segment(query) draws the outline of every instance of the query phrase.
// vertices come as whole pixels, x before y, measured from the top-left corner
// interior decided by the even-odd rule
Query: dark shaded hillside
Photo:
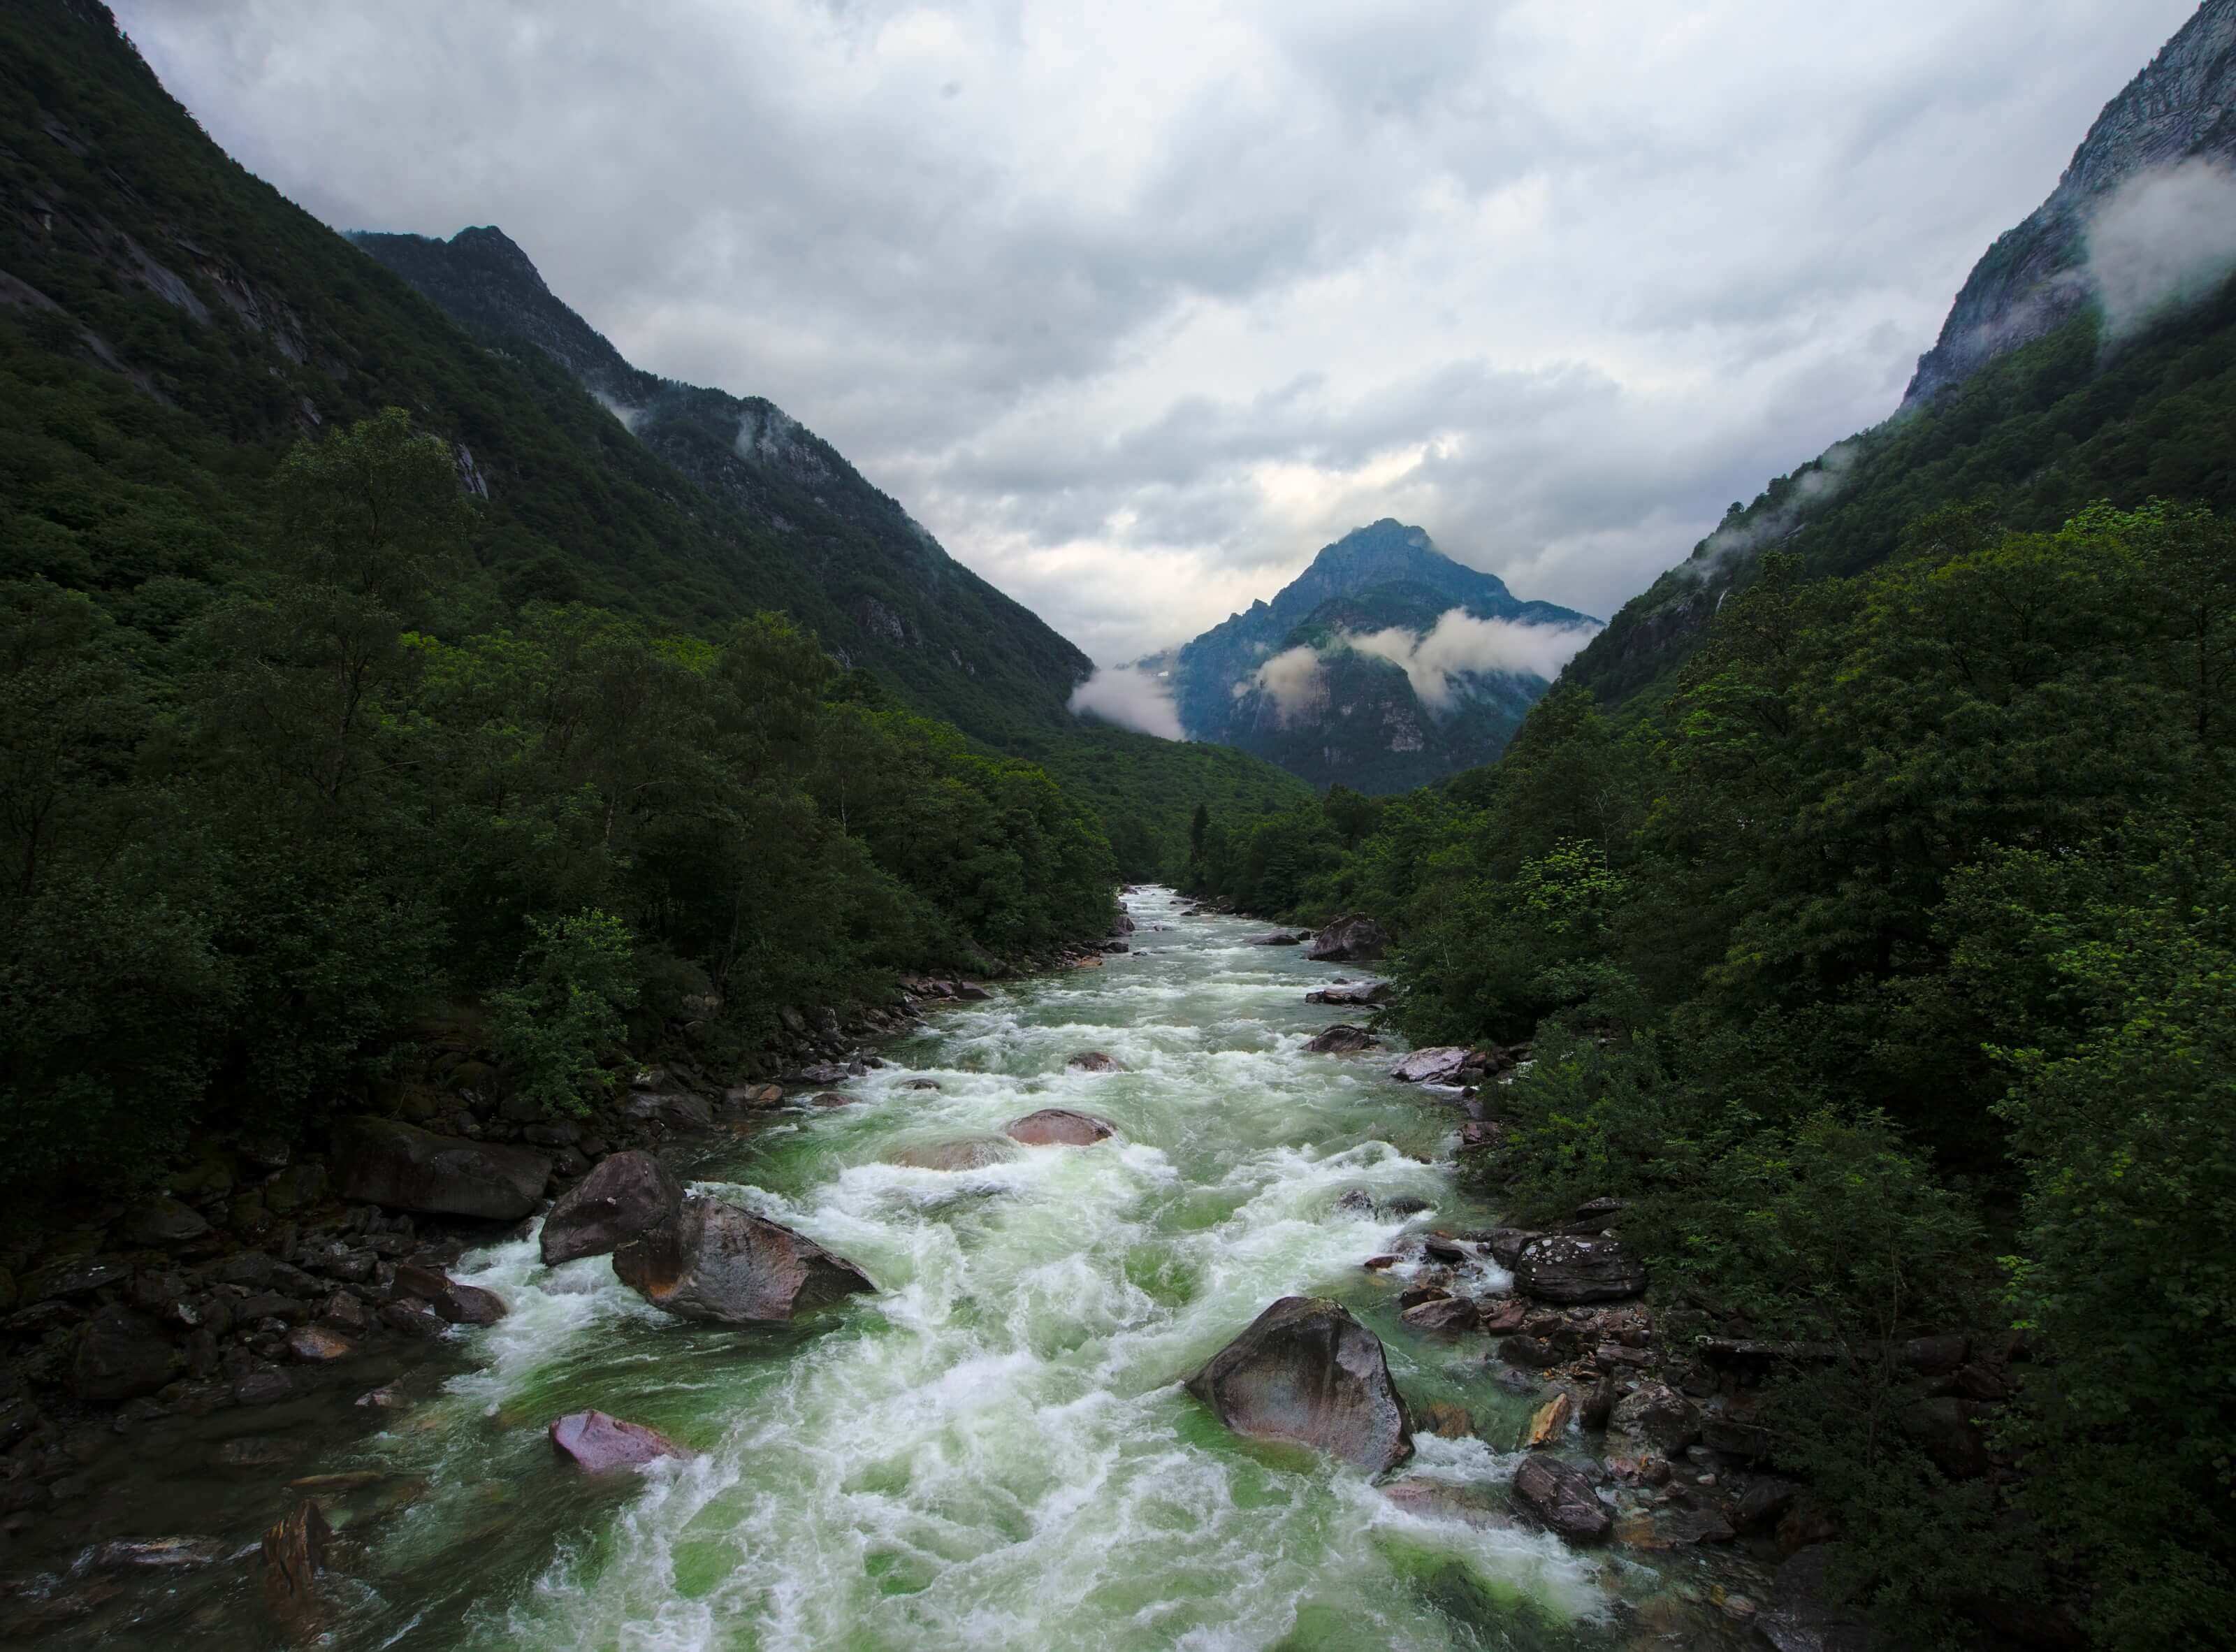
[[[825,641],[851,661],[892,676],[920,704],[987,738],[1006,742],[1028,726],[1068,727],[1064,701],[1092,662],[1034,615],[952,559],[893,499],[866,481],[836,450],[767,401],[661,378],[630,365],[611,344],[553,294],[524,253],[496,227],[465,228],[446,241],[409,234],[357,234],[354,242],[494,347],[530,344],[600,399],[640,442],[786,550],[823,591],[838,619],[823,628]]]

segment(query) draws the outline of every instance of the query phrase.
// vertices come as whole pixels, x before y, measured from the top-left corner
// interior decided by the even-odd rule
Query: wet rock
[[[233,1402],[245,1407],[273,1404],[293,1398],[297,1392],[295,1381],[286,1372],[275,1367],[247,1372],[233,1382],[231,1392]]]
[[[225,1441],[214,1452],[214,1459],[221,1468],[260,1471],[286,1465],[304,1456],[310,1448],[308,1441],[295,1438],[249,1436]]]
[[[1646,1288],[1647,1273],[1643,1264],[1616,1239],[1547,1234],[1529,1241],[1520,1252],[1512,1266],[1517,1289],[1536,1299],[1562,1304],[1580,1304],[1617,1300],[1637,1295]]]
[[[892,1150],[885,1155],[885,1162],[898,1166],[937,1171],[966,1171],[1008,1162],[1016,1156],[1016,1145],[1004,1136],[980,1135],[942,1142],[915,1145]]]
[[[596,1474],[642,1464],[665,1458],[681,1458],[687,1455],[679,1445],[653,1429],[593,1410],[562,1416],[549,1424],[547,1431],[556,1454],[584,1472]]]
[[[1661,1383],[1645,1382],[1617,1401],[1612,1411],[1608,1425],[1611,1433],[1640,1447],[1658,1450],[1667,1455],[1674,1455],[1700,1437],[1700,1414],[1697,1408],[1676,1391]]]
[[[1417,1432],[1424,1432],[1447,1438],[1458,1439],[1472,1437],[1475,1428],[1473,1417],[1466,1407],[1449,1402],[1434,1401],[1424,1407],[1416,1418]]]
[[[561,1196],[544,1220],[538,1243],[544,1265],[555,1267],[581,1257],[608,1254],[622,1243],[674,1218],[684,1197],[680,1181],[650,1154],[628,1150],[605,1158],[584,1179]]]
[[[1371,1272],[1384,1272],[1398,1265],[1404,1259],[1396,1254],[1382,1254],[1365,1259],[1361,1265],[1364,1269]]]
[[[290,1357],[303,1364],[323,1364],[346,1358],[356,1351],[353,1342],[336,1330],[317,1326],[301,1326],[288,1333],[286,1346]]]
[[[384,1326],[404,1335],[422,1338],[431,1338],[441,1335],[445,1327],[444,1322],[428,1302],[417,1297],[399,1300],[383,1305],[378,1312],[378,1319]]]
[[[1954,1396],[1917,1400],[1898,1413],[1897,1423],[1904,1435],[1918,1445],[1946,1477],[1959,1480],[1975,1479],[1986,1475],[1993,1465],[1988,1445],[1977,1423],[1989,1408],[1975,1401]]]
[[[1484,1246],[1499,1266],[1512,1269],[1518,1261],[1522,1253],[1531,1242],[1545,1235],[1541,1231],[1501,1227],[1471,1235]]]
[[[333,1535],[315,1504],[306,1499],[284,1518],[267,1530],[262,1541],[263,1595],[267,1609],[284,1634],[292,1641],[306,1642],[319,1635],[330,1614],[320,1577]]]
[[[1390,1378],[1382,1344],[1338,1303],[1323,1299],[1287,1296],[1273,1304],[1190,1379],[1186,1386],[1232,1430],[1248,1438],[1289,1441],[1328,1451],[1378,1473],[1412,1455],[1411,1430],[1404,1403]]]
[[[1730,1543],[1735,1535],[1731,1525],[1717,1510],[1670,1507],[1632,1512],[1615,1521],[1614,1535],[1625,1546],[1651,1551],[1666,1551],[1711,1543]]]
[[[1371,1217],[1375,1214],[1375,1205],[1371,1195],[1365,1189],[1354,1188],[1346,1189],[1338,1196],[1334,1204],[1335,1212],[1340,1214]]]
[[[1524,1431],[1522,1444],[1524,1449],[1534,1450],[1555,1444],[1562,1438],[1575,1411],[1575,1403],[1571,1395],[1564,1390],[1556,1393],[1536,1411]]]
[[[1311,938],[1308,934],[1286,931],[1275,931],[1265,935],[1246,938],[1243,944],[1254,946],[1281,947],[1299,945]]]
[[[454,1280],[440,1270],[419,1264],[407,1263],[398,1266],[395,1284],[399,1293],[424,1299],[438,1318],[448,1324],[486,1326],[501,1320],[509,1311],[502,1298],[489,1290]]]
[[[816,1109],[839,1109],[855,1104],[858,1098],[835,1091],[825,1091],[814,1095],[810,1099],[809,1104]]]
[[[1756,1618],[1756,1630],[1779,1652],[1870,1652],[1884,1645],[1851,1609],[1835,1603],[1829,1576],[1830,1564],[1837,1551],[1832,1544],[1819,1543],[1800,1550],[1779,1566],[1774,1578],[1770,1608]]]
[[[724,1091],[724,1102],[728,1107],[757,1110],[765,1110],[781,1106],[786,1096],[780,1086],[772,1083],[731,1086]]]
[[[1544,1455],[1534,1454],[1525,1458],[1516,1471],[1513,1484],[1516,1501],[1550,1530],[1570,1543],[1594,1543],[1605,1540],[1613,1524],[1610,1515],[1595,1493],[1591,1479],[1579,1469]]]
[[[213,1537],[176,1536],[142,1540],[112,1540],[96,1547],[89,1562],[95,1570],[107,1571],[187,1570],[213,1564],[226,1558],[231,1549],[224,1540]]]
[[[1442,1296],[1405,1308],[1400,1317],[1409,1328],[1425,1334],[1452,1339],[1475,1333],[1480,1329],[1480,1318],[1475,1304],[1465,1298]]]
[[[674,1130],[703,1131],[713,1128],[712,1108],[703,1097],[683,1092],[632,1094],[623,1109],[626,1116],[641,1121],[659,1123]]]
[[[976,983],[965,981],[958,981],[953,984],[951,995],[957,1000],[972,1002],[990,1000],[993,995],[990,990]]]
[[[1488,1310],[1481,1310],[1483,1317],[1482,1329],[1488,1334],[1503,1336],[1522,1331],[1528,1316],[1528,1305],[1521,1299],[1509,1296],[1496,1300]]]
[[[183,1362],[181,1353],[151,1319],[134,1310],[113,1306],[98,1313],[82,1332],[70,1363],[71,1389],[80,1399],[113,1403],[157,1392],[177,1375]]]
[[[1442,1084],[1454,1082],[1462,1066],[1466,1063],[1471,1053],[1464,1047],[1449,1046],[1415,1050],[1402,1057],[1390,1070],[1390,1076],[1398,1082]]]
[[[1385,1208],[1391,1217],[1404,1218],[1428,1211],[1434,1208],[1430,1201],[1412,1195],[1402,1195],[1389,1200]]]
[[[1544,1385],[1543,1379],[1525,1369],[1507,1368],[1497,1371],[1492,1377],[1493,1383],[1505,1392],[1522,1396],[1529,1396],[1542,1392]]]
[[[1365,962],[1381,958],[1390,944],[1390,936],[1378,922],[1364,915],[1351,914],[1339,917],[1313,937],[1305,956],[1312,960],[1325,962]]]
[[[937,1092],[942,1089],[937,1081],[920,1077],[904,1081],[898,1088],[909,1090]]]
[[[1527,1335],[1509,1336],[1498,1347],[1498,1357],[1509,1365],[1530,1369],[1543,1370],[1560,1364],[1562,1357],[1559,1350],[1546,1339]]]
[[[149,1200],[132,1212],[123,1226],[123,1236],[132,1243],[154,1247],[166,1247],[190,1242],[207,1234],[211,1224],[196,1210],[174,1198],[161,1197]]]
[[[1394,988],[1387,982],[1335,985],[1310,991],[1305,994],[1305,1003],[1333,1006],[1370,1006],[1385,1002],[1393,995]]]
[[[656,1306],[681,1318],[731,1324],[785,1320],[848,1295],[876,1289],[858,1267],[797,1233],[718,1199],[687,1198],[675,1221],[615,1249],[613,1264],[616,1276]]]
[[[549,1155],[525,1148],[490,1144],[442,1135],[391,1120],[362,1116],[343,1120],[333,1131],[342,1195],[348,1200],[425,1213],[512,1221],[534,1212],[552,1169]]]
[[[1105,1052],[1090,1050],[1072,1055],[1066,1063],[1067,1070],[1092,1073],[1114,1073],[1126,1070],[1122,1063]]]
[[[1380,1040],[1366,1029],[1346,1023],[1335,1023],[1309,1040],[1303,1048],[1309,1053],[1352,1055],[1379,1047]]]
[[[1044,1109],[1013,1121],[1004,1127],[1005,1135],[1027,1146],[1091,1146],[1116,1134],[1115,1126],[1095,1116],[1065,1109]]]

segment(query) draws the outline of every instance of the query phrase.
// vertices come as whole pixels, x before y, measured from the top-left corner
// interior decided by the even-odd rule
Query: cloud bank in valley
[[[834,444],[963,561],[1107,662],[1166,648],[1286,583],[1320,545],[1384,515],[1410,522],[1523,595],[1607,615],[1777,473],[1890,412],[1973,260],[2047,194],[2089,119],[2193,9],[2193,0],[1885,0],[1827,53],[1818,10],[1758,0],[1673,12],[1661,0],[1575,6],[1495,0],[1323,6],[1284,0],[1151,0],[1109,10],[993,0],[687,0],[632,8],[602,0],[116,0],[119,19],[170,89],[244,164],[335,226],[439,234],[496,221],[530,254],[556,292],[649,370],[772,400]],[[2183,221],[2194,204],[2178,194],[2147,205]]]
[[[1069,703],[1073,713],[1095,716],[1115,726],[1175,741],[1186,738],[1169,689],[1155,674],[1131,666],[1101,668],[1074,690]]]
[[[1333,646],[1388,661],[1403,669],[1424,707],[1439,716],[1454,709],[1466,677],[1514,674],[1548,681],[1601,629],[1595,625],[1565,627],[1475,616],[1457,607],[1445,612],[1428,632],[1417,635],[1398,626],[1371,633],[1339,633]],[[1238,695],[1256,688],[1266,693],[1285,726],[1320,713],[1327,705],[1328,688],[1323,652],[1305,644],[1273,655],[1246,681],[1235,686]]]

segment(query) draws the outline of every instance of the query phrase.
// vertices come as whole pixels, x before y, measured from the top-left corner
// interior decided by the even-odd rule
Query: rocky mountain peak
[[[2207,0],[2101,114],[2075,153],[2055,189],[2028,219],[1997,239],[1970,272],[1933,347],[1922,357],[1904,398],[1905,407],[1929,400],[2004,352],[2044,335],[2101,295],[2100,280],[2089,267],[2089,228],[2098,212],[2129,182],[2187,161],[2224,162],[2236,157],[2236,0]]]

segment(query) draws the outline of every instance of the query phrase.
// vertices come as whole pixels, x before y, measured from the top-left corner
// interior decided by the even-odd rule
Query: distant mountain
[[[1977,507],[2006,528],[2050,530],[2096,499],[2132,509],[2155,497],[2202,500],[2220,510],[2236,508],[2236,0],[2208,0],[2095,122],[2050,197],[1978,260],[1895,416],[1779,477],[1749,504],[1735,506],[1688,557],[1625,605],[1562,675],[1611,706],[1651,701],[1668,689],[1725,598],[1749,580],[1767,550],[1795,555],[1806,576],[1849,576],[1893,556],[1913,527],[1948,506]]]
[[[636,368],[549,288],[528,255],[497,227],[466,227],[447,240],[406,234],[355,233],[351,239],[489,346],[531,345],[595,397],[637,441],[783,547],[819,587],[840,620],[824,627],[824,642],[848,661],[897,677],[918,701],[973,733],[1006,741],[1027,727],[1065,725],[1064,700],[1093,668],[1086,656],[1031,612],[955,561],[897,502],[868,482],[832,446],[766,400],[669,380]]]
[[[1596,621],[1555,604],[1516,599],[1500,579],[1445,557],[1421,530],[1384,518],[1323,549],[1308,569],[1269,602],[1261,601],[1178,648],[1136,662],[1137,668],[1163,677],[1189,738],[1229,744],[1268,759],[1319,787],[1338,782],[1371,793],[1398,792],[1496,759],[1567,651]]]

